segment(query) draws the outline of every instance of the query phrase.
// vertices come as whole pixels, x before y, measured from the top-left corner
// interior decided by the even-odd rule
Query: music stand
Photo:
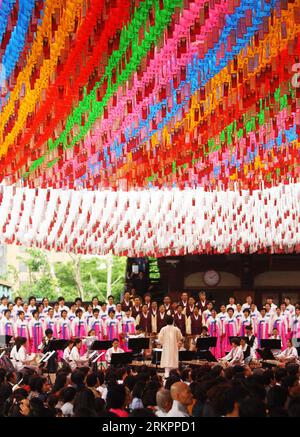
[[[153,355],[151,363],[156,365],[156,369],[157,368],[159,364],[160,366],[161,359],[162,349],[153,349]]]
[[[210,362],[215,362],[217,361],[213,354],[208,350],[212,347],[216,347],[217,341],[217,337],[204,337],[202,338],[197,338],[196,349],[197,347],[197,355],[199,360],[206,360]]]
[[[140,351],[143,349],[149,349],[150,338],[144,337],[142,338],[129,338],[128,345],[128,349],[135,351]]]
[[[179,351],[179,360],[180,362],[185,361],[192,361],[192,360],[196,359],[197,353],[196,351]]]
[[[14,336],[6,335],[0,335],[0,347],[6,347],[8,346],[10,342],[13,337]]]
[[[262,339],[260,340],[261,346],[261,348],[269,349],[270,350],[272,349],[277,350],[275,349],[280,350],[281,348],[281,340],[279,339]]]
[[[121,364],[125,364],[126,365],[131,363],[132,361],[132,354],[128,352],[123,352],[125,353],[113,353],[112,352],[110,365],[112,366],[116,366]]]
[[[263,360],[274,360],[276,359],[270,349],[264,348],[266,349],[258,349],[256,350],[257,352]]]
[[[58,339],[56,340],[51,340],[50,344],[49,345],[49,350],[52,351],[64,350],[66,347],[69,341],[70,340]]]
[[[96,340],[95,340],[92,345],[91,344],[90,350],[94,350],[98,351],[103,350],[107,350],[111,348],[112,346],[112,341],[108,340],[102,340],[104,341]]]

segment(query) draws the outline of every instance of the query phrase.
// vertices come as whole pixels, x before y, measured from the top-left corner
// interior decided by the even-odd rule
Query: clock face
[[[219,283],[220,279],[220,275],[217,271],[213,270],[209,270],[205,272],[203,276],[203,279],[206,285],[211,286],[215,286]]]

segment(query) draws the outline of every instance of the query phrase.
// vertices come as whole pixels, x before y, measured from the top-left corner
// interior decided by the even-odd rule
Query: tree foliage
[[[83,258],[78,255],[70,255],[70,261],[64,262],[56,262],[51,266],[46,252],[38,249],[26,249],[26,256],[19,258],[28,266],[29,280],[21,285],[18,294],[25,298],[32,294],[38,297],[47,297],[51,300],[56,300],[59,294],[64,296],[67,301],[72,301],[78,296],[83,295],[84,300],[90,300],[94,295],[98,296],[100,300],[106,299],[107,281],[107,261],[105,258],[95,257]],[[126,261],[126,257],[112,257],[112,272],[111,287],[112,293],[118,300],[124,288]]]

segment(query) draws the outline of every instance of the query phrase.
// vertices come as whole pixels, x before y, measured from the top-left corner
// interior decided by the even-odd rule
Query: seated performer
[[[82,346],[82,340],[78,338],[77,337],[74,341],[74,345],[71,351],[69,358],[69,363],[72,370],[75,370],[76,367],[82,367],[88,365],[88,359],[86,355],[87,354],[85,354],[81,356],[80,354],[80,350]]]
[[[243,336],[240,341],[240,346],[242,350],[243,354],[243,360],[245,364],[249,364],[251,361],[255,359],[255,353],[253,349],[247,342]]]
[[[111,361],[112,354],[117,353],[124,353],[124,350],[119,347],[119,340],[116,338],[114,338],[112,342],[112,347],[108,349],[105,355],[106,360],[109,364]]]
[[[12,349],[10,355],[11,360],[13,365],[17,371],[21,370],[25,367],[33,368],[36,369],[36,366],[31,365],[35,357],[35,354],[27,354],[26,349],[26,343],[27,339],[24,337],[17,337],[15,340],[15,344]]]
[[[69,340],[67,345],[64,350],[62,359],[68,364],[69,364],[70,360],[70,356],[72,349],[74,345],[74,344],[73,340]]]
[[[242,365],[243,363],[244,355],[242,349],[239,345],[239,341],[235,339],[231,340],[232,348],[230,352],[224,357],[219,361],[223,362],[221,361],[226,362],[227,365],[231,366],[238,365]]]
[[[299,361],[298,360],[298,354],[297,350],[293,345],[291,339],[287,340],[287,348],[284,350],[279,354],[276,357],[277,360],[284,363],[295,362]]]

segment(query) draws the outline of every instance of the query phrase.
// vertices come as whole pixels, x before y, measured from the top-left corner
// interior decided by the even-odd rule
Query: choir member
[[[244,304],[242,306],[242,311],[244,311],[244,309],[248,309],[250,310],[251,305],[253,301],[252,296],[248,295],[246,298],[246,300]]]
[[[218,359],[222,357],[221,350],[221,326],[220,321],[214,308],[213,310],[212,308],[210,317],[207,320],[206,325],[208,329],[208,332],[211,337],[217,337],[217,343],[215,348],[211,348],[211,351],[214,356]]]
[[[271,327],[270,318],[266,318],[266,311],[265,307],[262,307],[260,311],[260,315],[258,319],[257,326],[257,336],[258,346],[260,349],[261,345],[261,340],[264,339],[268,339],[271,333]]]
[[[83,312],[81,308],[77,308],[75,312],[76,316],[71,325],[72,335],[74,337],[81,338],[87,336],[87,324],[83,316]]]
[[[192,314],[193,314],[195,307],[195,300],[191,295],[188,300],[188,304],[186,308],[186,316],[188,317]]]
[[[258,320],[260,316],[260,314],[257,308],[254,303],[252,303],[250,309],[250,315],[251,325],[253,328],[253,332],[256,336],[257,330],[257,326]]]
[[[116,309],[116,305],[114,303],[114,297],[112,295],[108,296],[107,312],[108,310],[108,313],[111,309],[115,311]]]
[[[271,305],[267,302],[265,305],[265,311],[266,309],[265,318],[269,321],[270,325],[271,327],[272,325],[272,320],[275,314],[274,311],[271,310]]]
[[[251,325],[250,310],[251,309],[245,308],[243,311],[243,317],[241,321],[240,331],[239,332],[239,336],[245,336],[245,327]]]
[[[38,351],[38,347],[42,341],[43,337],[44,337],[45,329],[44,325],[40,319],[39,318],[39,314],[38,310],[34,310],[32,314],[33,318],[32,319],[29,323],[29,331],[31,347],[31,352],[33,353],[37,353]]]
[[[1,298],[0,311],[0,320],[4,312],[8,307],[8,298],[6,296],[2,296]]]
[[[56,318],[54,316],[54,309],[52,308],[51,307],[48,311],[48,315],[45,320],[45,329],[51,329],[55,338],[58,338],[58,322]]]
[[[104,336],[103,328],[103,324],[101,319],[99,316],[99,310],[98,306],[95,306],[95,308],[93,308],[93,316],[89,321],[89,329],[91,329],[95,331],[95,335],[99,340],[103,338]]]
[[[295,314],[292,319],[292,329],[291,334],[292,332],[292,338],[296,339],[300,339],[300,307],[298,306],[296,306],[295,310]]]
[[[59,303],[57,302],[55,302],[53,306],[54,312],[54,318],[58,321],[60,319],[61,315],[61,311],[59,307]]]
[[[27,345],[29,345],[29,326],[28,322],[25,318],[25,313],[24,311],[20,311],[18,315],[18,318],[14,324],[14,336],[17,337],[23,337],[27,339]]]
[[[36,297],[34,296],[30,296],[28,300],[28,305],[29,303],[28,309],[32,315],[32,313],[35,309],[36,311]]]
[[[284,299],[284,303],[285,301],[287,311],[289,311],[290,315],[293,316],[295,315],[295,306],[291,304],[291,301],[290,297],[286,296]]]
[[[277,307],[276,310],[276,315],[273,317],[272,322],[272,329],[276,328],[277,329],[282,341],[282,346],[284,350],[286,348],[288,331],[288,327],[285,318],[281,315],[281,311],[279,307]]]
[[[239,303],[236,304],[236,309],[234,314],[237,322],[238,330],[239,332],[241,328],[241,323],[244,315],[242,309],[242,305]]]
[[[164,305],[160,305],[159,310],[157,317],[157,321],[156,319],[157,324],[157,328],[156,333],[159,333],[161,329],[165,326],[166,326],[166,322],[167,316],[166,312],[165,307]]]
[[[225,321],[224,325],[225,333],[224,344],[225,342],[224,348],[225,346],[225,352],[230,350],[231,346],[231,342],[230,337],[236,337],[238,334],[237,328],[237,324],[236,320],[234,316],[234,312],[233,308],[228,308],[227,311],[228,316]]]
[[[44,313],[44,307],[42,303],[41,303],[37,305],[37,310],[39,315],[39,319],[43,325],[43,326],[45,325],[45,321],[47,316],[47,313]]]
[[[124,297],[121,303],[123,313],[124,312],[125,312],[132,307],[132,300],[130,298],[130,292],[126,291],[125,290]]]
[[[163,300],[163,303],[165,307],[166,313],[168,315],[172,315],[171,300],[172,299],[168,296],[165,296]]]
[[[273,302],[273,297],[268,297],[266,300],[266,304],[270,305],[270,309],[271,313],[274,313],[274,315],[277,307]],[[267,310],[267,307],[266,308]],[[268,310],[267,311],[268,313]]]
[[[101,319],[103,324],[105,324],[106,321],[108,317],[107,304],[106,302],[102,302],[100,306],[101,306],[101,311],[100,309],[99,315]]]
[[[116,319],[115,318],[115,312],[112,308],[108,313],[108,317],[105,322],[104,328],[105,336],[108,340],[112,340],[115,338],[119,338],[119,336],[121,332],[121,327],[120,322]]]
[[[235,302],[235,297],[231,296],[230,298],[229,296],[229,302],[226,306],[226,311],[229,307],[234,309],[235,312],[237,308],[237,306]]]
[[[29,309],[29,305],[28,303],[24,303],[23,305],[23,309],[25,314],[25,320],[27,320],[29,322],[32,318],[32,314]]]
[[[72,334],[71,327],[71,323],[68,317],[66,316],[68,315],[67,310],[63,309],[61,312],[61,318],[59,319],[58,326],[59,335],[58,336],[59,338],[64,340],[68,340],[71,338]]]
[[[133,316],[136,320],[137,315],[140,314],[141,310],[141,303],[140,296],[139,298],[138,296],[134,298],[134,304],[131,309],[132,318]]]
[[[73,322],[73,321],[76,317],[76,306],[75,302],[73,303],[72,303],[69,310],[68,311],[68,318],[71,323]]]
[[[206,298],[206,294],[205,291],[200,291],[198,295],[199,299],[197,303],[196,304],[198,307],[200,311],[200,314],[202,314],[205,309],[206,311],[208,302]]]
[[[188,327],[189,325],[188,331],[192,336],[199,335],[201,334],[202,322],[202,318],[200,312],[200,310],[198,306],[195,306],[194,311],[189,317],[188,320]]]
[[[225,305],[221,305],[220,310],[220,311],[217,316],[218,319],[220,323],[220,329],[221,337],[220,350],[221,356],[225,356],[226,346],[225,324],[226,319],[227,321],[228,315]]]
[[[186,315],[186,311],[188,303],[188,293],[186,292],[182,292],[181,295],[179,304],[182,305],[183,309],[183,313]]]
[[[42,299],[43,309],[43,313],[47,315],[50,308],[53,308],[49,305],[49,301],[48,298],[44,298]]]
[[[147,304],[143,304],[141,313],[137,315],[136,320],[136,324],[140,326],[142,326],[141,327],[145,333],[150,335],[152,331],[152,318],[151,313],[148,309],[148,305]]]
[[[60,296],[58,299],[59,308],[60,313],[60,315],[63,310],[65,310],[68,314],[69,308],[69,307],[65,305],[65,300],[63,296]]]
[[[202,323],[203,325],[206,324],[208,318],[210,317],[212,308],[213,308],[213,304],[212,302],[208,302],[207,304],[207,308],[202,312]]]
[[[281,314],[285,320],[287,326],[288,336],[290,337],[291,332],[291,328],[292,320],[291,314],[287,309],[286,303],[284,302],[282,302],[280,306]]]
[[[0,321],[0,331],[1,335],[5,335],[13,337],[14,335],[14,323],[11,317],[11,312],[9,309],[5,309],[7,310],[4,310],[4,314]]]
[[[151,295],[150,293],[146,293],[144,296],[144,304],[147,305],[148,311],[151,309]]]
[[[124,316],[124,312],[122,310],[121,303],[117,303],[116,306],[115,315],[115,317],[120,323],[121,321]]]
[[[185,314],[183,314],[183,308],[181,304],[178,304],[176,309],[176,313],[174,315],[174,324],[176,327],[180,329],[182,336],[185,337],[186,335],[186,330],[187,320]]]
[[[82,299],[78,297],[75,300],[75,306],[76,304],[75,313],[77,309],[81,309],[84,314],[85,310],[82,304]]]
[[[92,304],[88,304],[87,309],[88,310],[84,312],[83,317],[85,319],[87,326],[89,326],[89,322],[91,318],[92,319],[94,315],[93,314],[93,308]]]
[[[99,300],[97,296],[94,296],[92,299],[92,308],[94,309],[98,309],[100,312],[101,308],[99,304]]]
[[[119,347],[119,340],[116,338],[115,337],[112,341],[112,347],[108,349],[105,355],[106,360],[109,364],[111,361],[112,354],[117,353],[124,353],[124,350]]]
[[[14,307],[13,308],[12,314],[14,317],[14,319],[16,319],[19,312],[19,311],[23,311],[23,301],[21,297],[16,297],[14,301],[15,303]]]
[[[131,312],[130,307],[125,311],[125,315],[123,318],[121,322],[122,332],[125,337],[129,334],[134,334],[135,332],[135,319],[131,316]]]
[[[158,306],[156,301],[152,301],[151,306],[151,319],[152,333],[156,334],[157,332],[157,324],[158,310]]]

